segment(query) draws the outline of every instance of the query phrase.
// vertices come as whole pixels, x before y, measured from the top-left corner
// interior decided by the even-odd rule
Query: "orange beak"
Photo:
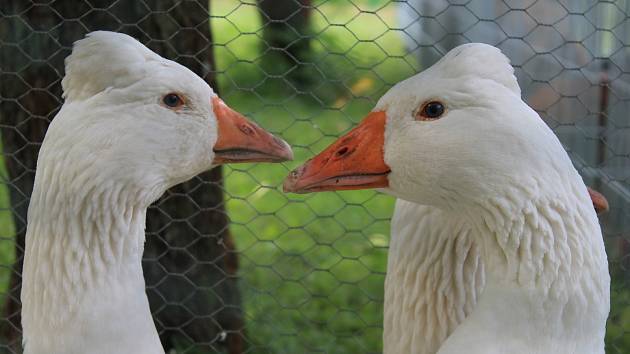
[[[213,148],[215,155],[213,163],[217,165],[227,163],[258,162],[280,162],[294,159],[291,148],[285,141],[274,136],[229,107],[219,98],[216,96],[212,99],[214,113],[218,123],[218,139]]]
[[[600,193],[594,190],[589,187],[587,187],[588,192],[593,204],[593,206],[597,214],[601,214],[608,211],[609,209],[609,204],[606,198]]]
[[[384,134],[386,119],[386,112],[372,112],[356,127],[336,141],[322,152],[298,168],[292,171],[284,182],[284,192],[304,193],[337,190],[348,190],[389,187],[388,176],[390,169],[384,161]]]

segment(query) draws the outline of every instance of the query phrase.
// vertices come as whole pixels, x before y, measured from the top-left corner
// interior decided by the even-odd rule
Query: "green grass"
[[[256,352],[283,353],[321,352],[334,353],[364,353],[381,351],[383,286],[389,230],[389,221],[394,199],[372,191],[329,193],[301,196],[282,193],[280,186],[288,171],[322,149],[363,117],[387,88],[415,71],[410,58],[402,58],[404,52],[401,41],[388,35],[386,26],[375,20],[374,15],[355,17],[357,10],[345,2],[322,3],[313,14],[314,31],[319,35],[313,44],[313,64],[309,68],[320,82],[299,93],[288,82],[267,75],[267,56],[261,54],[260,21],[256,7],[235,1],[214,3],[212,26],[216,46],[219,87],[226,102],[284,138],[294,147],[295,161],[280,165],[255,165],[226,167],[227,208],[232,221],[231,229],[241,256],[241,274],[248,338]],[[393,11],[384,8],[382,18],[393,23]],[[279,62],[273,70],[277,75],[290,70]],[[373,40],[377,42],[359,42],[359,38]],[[337,25],[349,22],[346,27]]]
[[[4,157],[0,154],[0,304],[4,303],[7,293],[10,276],[15,254],[14,249],[15,248],[14,239],[15,231],[10,206],[9,191],[6,184],[8,180],[4,161]]]

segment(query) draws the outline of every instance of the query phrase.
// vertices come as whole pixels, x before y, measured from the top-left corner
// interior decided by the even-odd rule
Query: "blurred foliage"
[[[239,250],[248,339],[256,352],[283,353],[321,352],[334,353],[356,353],[381,352],[383,286],[391,211],[394,199],[373,191],[363,191],[304,195],[284,194],[281,190],[282,181],[290,170],[319,151],[360,120],[391,85],[416,71],[413,59],[400,59],[404,54],[401,40],[357,43],[357,37],[371,38],[375,28],[372,15],[352,19],[355,9],[346,1],[314,2],[317,7],[311,13],[313,37],[309,62],[300,66],[313,79],[308,87],[298,87],[284,75],[296,69],[280,60],[272,72],[265,71],[260,19],[256,7],[235,1],[223,1],[214,5],[211,22],[215,36],[217,76],[223,97],[229,105],[251,117],[265,127],[282,136],[294,147],[295,161],[281,165],[236,165],[226,168],[227,208],[232,221],[231,230]],[[384,13],[392,22],[394,14],[391,10]],[[351,21],[348,27],[332,25]]]
[[[4,159],[0,155],[0,304],[4,304],[10,277],[10,274],[14,260],[14,237],[15,233],[10,206],[8,188],[6,187],[7,175],[4,165]]]

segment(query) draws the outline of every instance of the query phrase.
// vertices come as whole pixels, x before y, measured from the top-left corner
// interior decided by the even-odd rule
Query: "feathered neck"
[[[25,354],[52,353],[105,353],[109,352],[128,353],[163,353],[151,316],[145,292],[141,261],[143,250],[146,207],[159,188],[156,184],[149,183],[141,188],[114,176],[117,171],[103,168],[96,163],[81,164],[81,160],[71,159],[72,153],[46,150],[45,143],[39,158],[34,188],[29,208],[22,292]]]
[[[603,353],[605,324],[609,309],[609,278],[606,255],[599,225],[585,186],[575,171],[570,171],[556,179],[542,180],[538,177],[510,185],[509,189],[499,190],[490,198],[468,209],[467,218],[474,227],[474,237],[481,247],[487,282],[477,307],[447,341],[439,353],[485,353],[497,351],[515,353]]]
[[[573,272],[580,270],[597,273],[606,262],[606,258],[599,224],[587,191],[579,176],[566,176],[563,183],[553,184],[536,179],[532,179],[531,183],[514,184],[501,193],[477,205],[469,214],[470,219],[476,230],[476,238],[484,251],[484,260],[487,267],[488,279],[494,282],[509,283],[524,287],[547,291],[554,287],[568,289],[564,282],[571,278],[575,279]]]
[[[391,240],[388,256],[387,276],[385,282],[384,327],[384,353],[400,353],[435,354],[446,339],[473,309],[476,304],[478,295],[484,286],[484,273],[479,248],[473,241],[470,227],[465,224],[462,217],[454,213],[398,199],[392,222]]]

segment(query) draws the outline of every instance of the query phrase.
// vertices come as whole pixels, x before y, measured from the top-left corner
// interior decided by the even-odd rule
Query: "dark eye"
[[[435,120],[440,118],[443,114],[445,110],[444,105],[440,102],[436,101],[432,101],[425,104],[417,114],[416,117],[417,120],[427,121],[428,120]]]
[[[179,94],[175,93],[170,93],[166,95],[165,95],[162,100],[164,104],[168,107],[173,108],[178,108],[184,105],[184,101],[182,97]]]

